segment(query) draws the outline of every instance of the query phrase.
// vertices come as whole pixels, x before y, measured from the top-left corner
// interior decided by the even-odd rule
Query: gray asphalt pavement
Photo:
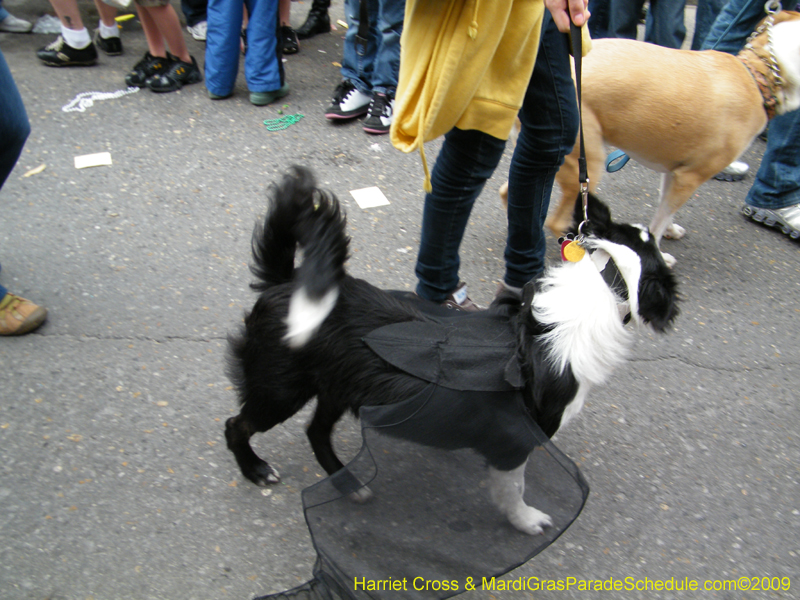
[[[95,102],[83,111],[63,112],[80,93],[124,90],[124,75],[147,49],[140,26],[128,21],[123,30],[124,56],[101,58],[93,68],[52,69],[39,65],[34,52],[53,36],[0,34],[0,44],[25,101],[33,130],[17,166],[0,194],[0,281],[11,290],[49,308],[49,321],[34,334],[0,341],[0,598],[29,600],[145,600],[244,599],[293,586],[310,578],[314,556],[301,508],[300,490],[322,477],[303,433],[308,411],[253,442],[284,476],[281,483],[264,492],[243,479],[225,445],[222,423],[238,409],[225,372],[226,337],[254,300],[248,268],[252,224],[265,211],[268,185],[292,164],[309,165],[346,206],[352,243],[349,272],[385,288],[412,289],[423,193],[420,157],[394,151],[387,136],[370,138],[356,122],[333,126],[321,115],[339,78],[342,31],[301,42],[301,52],[285,61],[291,94],[275,107],[251,106],[241,75],[233,99],[210,102],[201,83],[163,96],[146,91]],[[662,244],[676,259],[683,306],[674,331],[661,338],[639,333],[633,356],[606,387],[593,392],[582,415],[557,436],[556,444],[579,464],[592,489],[582,516],[553,546],[506,578],[699,582],[791,576],[791,589],[768,592],[578,591],[475,591],[463,598],[800,598],[800,351],[800,246],[777,232],[751,223],[738,214],[753,175],[741,183],[707,182],[677,216],[687,237]],[[474,300],[488,304],[503,273],[504,215],[496,196],[508,167],[508,155],[476,205],[462,248],[462,275]],[[632,161],[622,171],[605,176],[600,191],[620,220],[648,223],[657,201],[658,176]],[[391,204],[362,211],[348,192],[378,185]],[[347,420],[337,431],[336,445],[351,457],[361,442],[356,423]],[[34,19],[48,7],[44,1],[4,2],[19,17]],[[76,170],[73,157],[109,151],[113,165]],[[305,116],[285,130],[269,132],[262,121],[281,117],[280,112]],[[756,169],[765,144],[757,140],[744,159]],[[310,3],[293,3],[293,21],[299,26]],[[204,46],[186,35],[191,51],[202,62]],[[426,150],[432,161],[439,147],[432,142]]]

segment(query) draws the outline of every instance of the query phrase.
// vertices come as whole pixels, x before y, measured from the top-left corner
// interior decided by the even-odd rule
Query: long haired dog
[[[254,433],[264,432],[289,418],[316,395],[317,407],[306,433],[319,464],[331,475],[343,467],[332,448],[331,435],[334,425],[347,410],[356,415],[362,406],[399,403],[421,392],[429,383],[398,369],[376,355],[363,340],[377,328],[400,323],[437,323],[437,317],[419,309],[424,304],[393,295],[344,273],[349,241],[345,231],[345,218],[335,197],[316,188],[311,172],[295,167],[273,190],[272,205],[263,225],[256,227],[253,238],[253,272],[258,280],[251,286],[261,294],[246,319],[240,335],[231,338],[230,376],[238,391],[242,412],[226,422],[226,440],[244,476],[261,487],[279,481],[278,472],[255,454],[248,441]],[[607,207],[591,196],[584,259],[550,268],[538,281],[528,285],[525,305],[516,301],[517,355],[524,375],[523,394],[527,411],[549,437],[580,411],[590,387],[603,382],[624,359],[632,337],[624,325],[629,319],[662,333],[677,315],[675,279],[663,260],[653,237],[644,229],[612,222]],[[491,499],[517,529],[533,535],[552,523],[547,515],[523,502],[525,463],[532,447],[520,451],[518,445],[492,429],[492,408],[477,394],[474,409],[451,419],[441,436],[478,450],[488,461]],[[457,327],[472,316],[447,319],[448,327]],[[298,247],[303,259],[295,266]]]

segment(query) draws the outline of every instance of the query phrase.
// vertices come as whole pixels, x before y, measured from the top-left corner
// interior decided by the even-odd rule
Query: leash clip
[[[585,236],[583,229],[584,225],[588,224],[589,220],[588,215],[588,204],[589,182],[588,178],[580,183],[580,193],[582,198],[583,214],[583,221],[579,225],[577,230],[579,235],[578,242],[582,241]]]

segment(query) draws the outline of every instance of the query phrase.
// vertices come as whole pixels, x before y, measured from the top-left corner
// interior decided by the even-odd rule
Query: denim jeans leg
[[[685,17],[685,0],[651,0],[650,7],[646,20],[645,41],[669,48],[680,49],[686,36]]]
[[[764,2],[760,0],[728,0],[715,20],[702,45],[703,50],[712,49],[733,54],[737,54],[745,44],[747,38],[754,30],[758,22],[767,15],[764,10]]]
[[[693,50],[700,50],[716,18],[720,13],[725,3],[725,0],[697,0],[697,6],[695,18],[695,26],[691,48]]]
[[[800,110],[796,110],[770,120],[767,146],[762,158],[761,164],[746,200],[747,204],[761,208],[778,209],[800,203]]]
[[[371,34],[365,47],[357,42],[357,37],[360,21],[359,11],[361,6],[359,0],[345,0],[345,12],[348,28],[345,36],[341,72],[342,78],[349,81],[361,92],[368,95],[372,95],[372,88],[371,83],[373,74],[375,59],[378,49],[377,40]],[[370,21],[373,14],[378,14],[373,9],[373,5],[377,6],[378,0],[370,0]]]
[[[405,4],[404,0],[374,0],[379,6],[378,16],[373,30],[371,22],[371,33],[379,42],[371,84],[373,92],[378,92],[393,96],[398,83],[400,56],[400,42],[403,26]]]
[[[636,39],[637,35],[637,28],[643,5],[645,0],[614,0],[610,2],[609,27],[609,37]]]
[[[207,21],[207,0],[181,0],[181,9],[188,26],[192,27],[200,22]]]
[[[555,176],[566,155],[571,152],[577,136],[579,121],[575,89],[571,75],[567,38],[558,31],[549,13],[545,13],[542,37],[533,73],[519,114],[522,127],[512,159],[509,174],[508,215],[508,235],[505,253],[506,268],[505,281],[509,286],[520,287],[541,273],[544,267],[546,240],[543,228],[548,209]]]
[[[432,192],[425,195],[420,246],[415,272],[418,278],[417,295],[434,302],[443,302],[458,285],[460,260],[458,252],[474,203],[502,157],[506,142],[475,130],[462,130],[454,128],[446,136],[432,173]]]
[[[10,70],[2,52],[0,52],[0,102],[0,154],[0,190],[16,164],[25,143],[31,131],[30,125],[22,98],[15,83]]]

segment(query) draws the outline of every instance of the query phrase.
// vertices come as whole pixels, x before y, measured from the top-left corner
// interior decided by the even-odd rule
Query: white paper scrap
[[[351,190],[350,192],[361,209],[373,208],[378,206],[389,205],[390,203],[381,190],[377,187],[370,187],[357,190]]]
[[[112,165],[112,160],[109,152],[103,152],[89,155],[76,156],[74,159],[76,169],[80,169],[84,168],[97,166]]]

